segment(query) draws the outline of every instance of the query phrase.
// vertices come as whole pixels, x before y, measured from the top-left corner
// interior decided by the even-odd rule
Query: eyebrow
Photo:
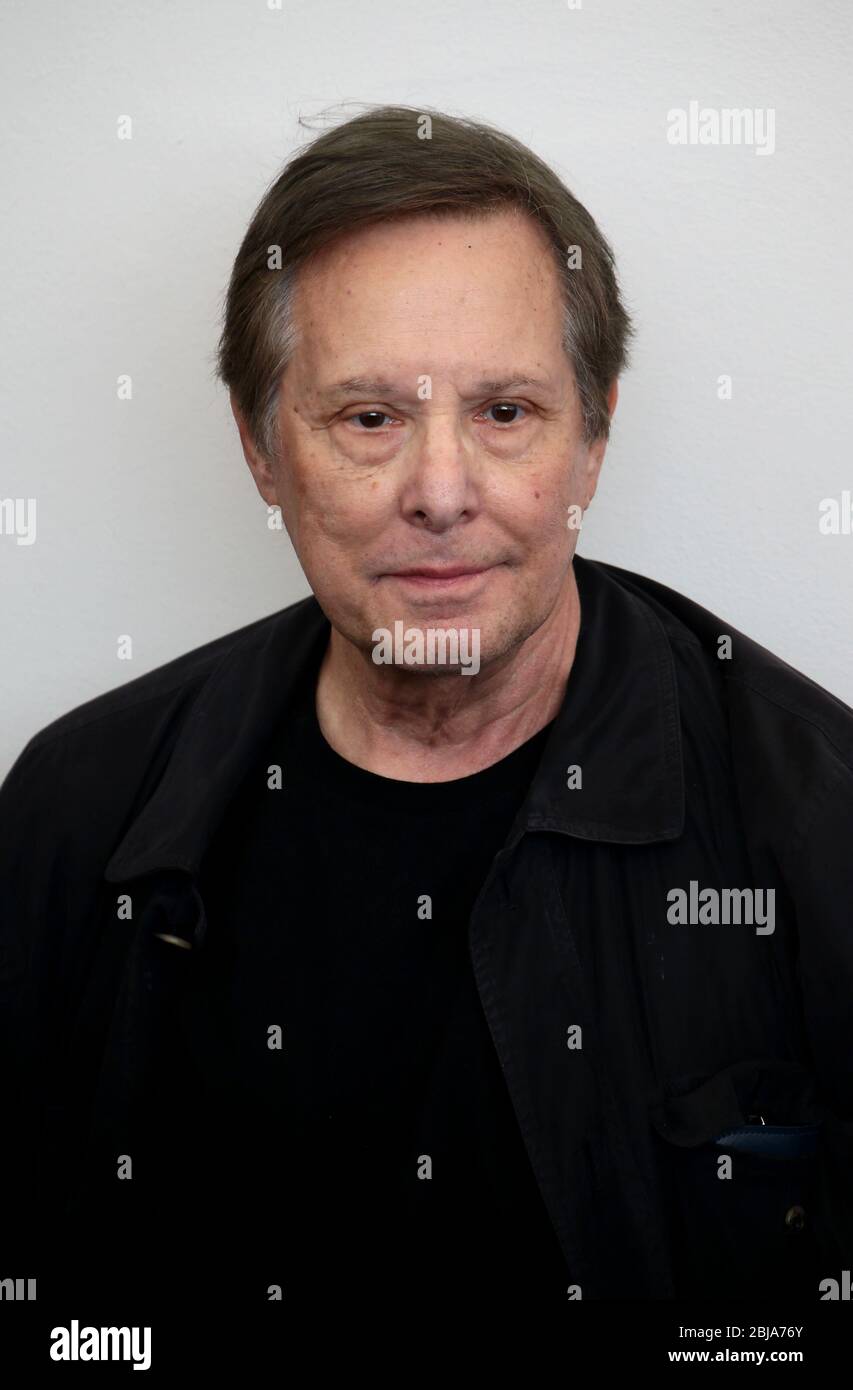
[[[320,389],[316,394],[320,400],[329,401],[353,395],[371,399],[404,397],[406,393],[400,390],[398,383],[382,378],[351,377]],[[531,387],[543,390],[553,390],[553,384],[547,379],[532,377],[523,373],[516,373],[506,377],[482,379],[474,385],[472,398],[499,394],[523,387]]]

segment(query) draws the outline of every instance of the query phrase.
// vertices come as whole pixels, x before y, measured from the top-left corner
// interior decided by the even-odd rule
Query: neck
[[[325,739],[344,759],[379,775],[407,781],[440,782],[472,774],[502,759],[545,726],[558,713],[573,662],[580,623],[580,603],[572,566],[553,607],[539,628],[509,653],[483,665],[477,675],[422,675],[391,666],[380,666],[333,628],[320,670],[316,692],[317,717]]]

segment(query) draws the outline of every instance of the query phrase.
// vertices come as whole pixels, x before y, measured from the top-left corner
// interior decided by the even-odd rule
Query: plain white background
[[[285,0],[280,11],[261,0],[78,0],[74,5],[6,0],[2,24],[3,158],[1,497],[37,498],[37,540],[28,547],[0,534],[1,774],[36,730],[71,707],[309,592],[284,532],[271,532],[241,452],[224,391],[211,377],[221,304],[234,256],[256,202],[287,158],[320,127],[376,102],[399,102],[489,120],[520,138],[551,163],[592,213],[615,249],[624,295],[639,329],[597,497],[584,525],[579,552],[649,574],[689,595],[853,705],[853,535],[821,535],[818,504],[851,488],[851,164],[853,20],[847,0],[583,0],[579,10],[560,0],[433,0],[425,5],[396,0]],[[747,146],[674,146],[667,141],[667,112],[696,100],[702,106],[775,110],[775,153],[763,157]],[[133,401],[117,400],[117,377],[132,376]],[[133,661],[116,657],[120,634],[133,636]],[[732,375],[732,400],[718,399],[719,375]],[[117,139],[118,120],[133,119],[133,140]]]

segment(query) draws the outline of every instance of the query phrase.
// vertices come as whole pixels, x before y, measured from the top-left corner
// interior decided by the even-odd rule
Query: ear
[[[603,435],[590,443],[588,450],[586,472],[587,496],[584,506],[588,506],[594,497],[607,445],[607,438]],[[615,378],[609,389],[607,400],[609,416],[611,420],[615,411],[618,398],[618,382]]]
[[[269,462],[256,445],[244,416],[232,391],[230,397],[231,408],[236,422],[244,455],[259,493],[268,506],[279,506],[274,476]]]

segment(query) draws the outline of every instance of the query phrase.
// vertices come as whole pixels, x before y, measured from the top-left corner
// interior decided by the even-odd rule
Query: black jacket
[[[479,993],[534,1172],[566,1258],[566,1280],[584,1299],[788,1294],[815,1302],[853,1257],[853,711],[694,602],[648,579],[577,557],[583,626],[566,694],[535,777],[505,847],[498,853],[470,918],[470,952]],[[39,732],[24,749],[0,790],[0,990],[5,1101],[4,1189],[21,1195],[4,1248],[32,1249],[37,1229],[47,1258],[64,1212],[85,1209],[92,1228],[99,1198],[89,1155],[120,1152],[158,1046],[162,1020],[205,945],[206,917],[197,882],[204,851],[239,781],[306,670],[318,668],[330,625],[311,596],[86,703]],[[776,894],[772,932],[741,922],[673,921],[672,890],[682,888],[695,916],[697,893],[750,888]],[[133,902],[130,921],[118,909],[124,894]]]

